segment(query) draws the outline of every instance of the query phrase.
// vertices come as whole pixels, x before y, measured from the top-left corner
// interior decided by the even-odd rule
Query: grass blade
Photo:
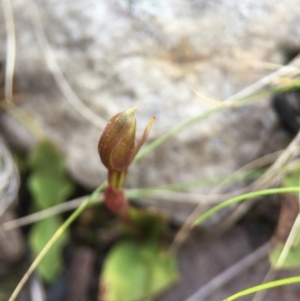
[[[97,196],[104,188],[106,185],[106,181],[95,190],[85,202],[83,202],[61,226],[54,234],[33,262],[13,292],[9,300],[10,301],[14,301],[17,297],[24,285],[36,268],[47,253],[52,246],[57,240],[66,230],[70,225],[87,207]]]
[[[300,187],[287,187],[285,188],[275,188],[257,191],[241,195],[230,199],[224,202],[217,205],[206,212],[197,219],[192,226],[193,227],[203,222],[211,216],[221,210],[231,205],[245,201],[251,198],[253,198],[266,195],[282,193],[291,192],[300,192]]]
[[[298,283],[300,283],[300,276],[296,276],[294,277],[286,278],[269,282],[255,286],[239,292],[223,300],[224,301],[231,301],[235,300],[240,297],[247,295],[252,294],[259,291],[266,290],[272,288]]]

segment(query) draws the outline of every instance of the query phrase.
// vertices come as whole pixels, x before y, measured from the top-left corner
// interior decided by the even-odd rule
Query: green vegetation
[[[64,155],[49,141],[43,139],[32,151],[29,160],[29,166],[31,170],[30,176],[28,180],[28,186],[33,198],[33,211],[46,209],[58,204],[64,203],[71,194],[73,190],[73,185],[66,175],[66,169]],[[62,257],[62,249],[68,241],[68,236],[65,231],[56,243],[46,255],[37,270],[44,280],[49,283],[53,281],[58,275],[62,268],[61,255]],[[62,224],[61,218],[55,216],[35,223],[32,228],[30,234],[30,243],[34,255],[37,256],[55,232]]]

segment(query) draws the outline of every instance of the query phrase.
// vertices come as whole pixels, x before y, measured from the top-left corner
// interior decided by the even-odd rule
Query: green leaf
[[[40,142],[39,142],[31,152],[30,154],[29,161],[29,165],[32,169],[39,170],[49,171],[54,170],[58,170],[63,171],[65,166],[64,159],[59,149],[49,140],[44,140]]]
[[[162,250],[159,245],[158,240],[154,238],[140,245],[140,251],[141,255],[147,263],[148,267],[148,271],[151,280],[149,282],[148,292],[149,296],[153,296],[169,287],[178,280],[178,275],[177,270],[176,259],[174,255]]]
[[[38,144],[32,152],[29,159],[29,164],[32,169],[32,171],[28,181],[28,186],[33,196],[35,208],[39,210],[45,209],[64,202],[68,196],[73,192],[73,186],[66,175],[65,160],[63,154],[49,141],[45,140]]]
[[[34,204],[35,208],[40,210],[49,208],[50,207],[64,202],[73,190],[73,186],[66,178],[58,176],[56,177],[52,174],[45,173],[39,172],[34,172],[30,177],[28,181],[28,186],[33,196],[34,200]]]
[[[63,248],[68,239],[68,235],[64,231],[62,234],[45,256],[38,267],[37,270],[40,275],[45,281],[49,283],[53,281],[57,276],[61,269],[62,265],[62,261],[61,257]],[[37,256],[59,227],[61,223],[58,217],[52,217],[52,218],[41,221],[33,226],[31,230],[29,239],[32,249],[34,256]]]
[[[72,192],[73,186],[67,177],[66,172],[65,160],[63,154],[53,145],[51,141],[45,140],[39,143],[32,151],[29,158],[29,165],[31,169],[31,173],[27,183],[29,189],[32,194],[34,203],[34,208],[38,210],[42,210],[61,203],[65,201]],[[43,279],[48,283],[55,279],[60,271],[61,267],[61,257],[62,249],[68,238],[66,233],[64,232],[59,239],[44,257],[37,270]],[[60,226],[62,221],[57,217],[50,218],[36,223],[31,230],[30,235],[30,243],[34,255],[37,256],[55,232]]]
[[[117,243],[111,250],[106,259],[101,277],[100,286],[101,294],[103,301],[138,301],[145,298],[154,296],[166,289],[178,280],[178,276],[175,258],[172,254],[166,252],[162,252],[159,247],[157,240],[152,240],[144,242],[138,242],[130,239]]]

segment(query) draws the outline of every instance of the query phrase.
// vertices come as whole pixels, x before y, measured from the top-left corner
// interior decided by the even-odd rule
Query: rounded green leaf
[[[161,251],[156,239],[140,242],[132,240],[125,240],[115,245],[109,253],[106,259],[100,281],[100,290],[101,300],[106,301],[137,301],[154,296],[166,289],[178,280],[178,276],[175,258],[169,253]]]

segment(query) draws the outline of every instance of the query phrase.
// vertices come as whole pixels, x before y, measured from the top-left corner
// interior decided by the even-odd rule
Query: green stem
[[[72,214],[59,228],[54,234],[51,239],[50,239],[36,258],[31,265],[13,292],[9,300],[10,301],[15,301],[22,288],[36,268],[41,261],[47,253],[49,250],[57,240],[67,229],[71,224],[87,207],[98,195],[104,188],[106,186],[106,182],[105,182],[97,188],[90,196],[87,200],[80,205]]]
[[[300,276],[296,276],[294,277],[286,278],[266,283],[256,286],[252,287],[237,293],[223,300],[224,301],[232,301],[240,297],[258,292],[259,291],[266,290],[268,289],[286,285],[288,285],[296,283],[300,283]]]
[[[126,170],[121,171],[109,170],[108,173],[108,182],[113,188],[118,189],[122,189],[124,185],[126,173]]]
[[[147,146],[142,149],[135,157],[133,161],[134,162],[138,161],[139,160],[148,153],[157,147],[170,138],[186,128],[195,123],[209,116],[226,108],[228,108],[228,105],[221,105],[219,106],[199,115],[194,117],[183,123],[172,129],[158,138]]]
[[[280,193],[293,192],[300,192],[300,187],[288,187],[284,188],[275,188],[258,191],[253,192],[238,196],[230,199],[224,202],[217,205],[206,212],[195,221],[193,225],[194,226],[198,225],[203,222],[211,216],[217,212],[231,205],[248,200],[248,199],[257,197],[265,195],[276,194]]]

